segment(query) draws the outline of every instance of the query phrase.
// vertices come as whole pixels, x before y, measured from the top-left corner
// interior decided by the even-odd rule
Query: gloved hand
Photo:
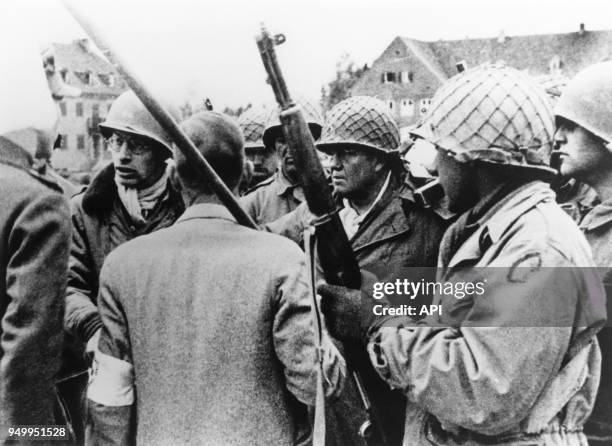
[[[340,340],[358,342],[361,338],[361,290],[350,289],[342,286],[331,285],[322,281],[317,287],[317,291],[321,298],[321,310],[325,317],[326,324],[329,331],[332,336]]]
[[[323,282],[319,283],[317,287],[318,293],[321,297],[321,309],[324,315],[329,332],[336,338],[343,341],[363,342],[373,316],[369,308],[369,302],[372,285],[377,279],[375,275],[366,271],[361,271],[361,278],[362,286],[360,290],[333,285]]]

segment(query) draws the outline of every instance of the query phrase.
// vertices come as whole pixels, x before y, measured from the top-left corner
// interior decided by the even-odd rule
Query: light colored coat
[[[458,278],[460,273],[484,266],[489,272],[504,271],[490,276],[483,295],[461,300],[452,296],[438,299],[444,310],[437,326],[407,327],[408,321],[380,328],[373,333],[368,347],[371,359],[384,379],[394,388],[401,388],[413,403],[407,406],[404,445],[411,445],[586,445],[582,428],[592,408],[599,379],[600,353],[593,333],[606,317],[601,313],[588,328],[571,327],[580,317],[584,298],[569,269],[564,274],[550,277],[564,280],[542,282],[554,269],[545,267],[593,267],[593,262],[588,244],[577,227],[555,202],[555,195],[545,183],[533,182],[518,188],[498,201],[493,199],[486,212],[467,225],[464,217],[447,230],[442,244],[440,258],[445,273],[439,280],[448,282]],[[594,281],[588,298],[603,300],[602,284]]]
[[[98,303],[103,325],[96,362],[98,368],[88,392],[90,418],[89,441],[96,444],[131,443],[141,444],[288,445],[293,443],[295,434],[289,392],[302,403],[313,405],[315,400],[315,337],[303,254],[294,243],[279,236],[252,230],[238,225],[222,205],[200,204],[189,208],[173,226],[125,243],[109,255],[102,270]],[[115,395],[107,385],[109,355],[114,366],[132,372],[136,396],[133,406],[134,424],[129,423],[129,390]],[[339,391],[344,378],[344,361],[326,337],[325,363],[330,392]],[[113,419],[120,426],[109,427]]]

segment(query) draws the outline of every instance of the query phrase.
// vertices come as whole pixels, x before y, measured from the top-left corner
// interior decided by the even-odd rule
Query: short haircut
[[[182,123],[181,127],[207,161],[224,182],[229,189],[233,189],[239,184],[243,171],[243,166],[245,161],[244,140],[238,126],[226,115],[220,113],[208,111],[202,111],[192,116]],[[186,159],[180,151],[175,149],[175,156],[177,172],[183,186],[191,190],[207,194],[213,193],[206,180],[193,163]]]

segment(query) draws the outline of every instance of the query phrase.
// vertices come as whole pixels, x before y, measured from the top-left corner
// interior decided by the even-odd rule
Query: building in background
[[[67,44],[55,43],[53,47],[56,67],[65,82],[81,89],[82,93],[79,98],[65,98],[59,103],[61,116],[59,133],[62,137],[62,147],[54,152],[51,163],[55,168],[72,172],[90,170],[105,156],[104,142],[97,125],[103,121],[113,101],[128,88],[126,84],[111,64],[92,51],[88,39],[79,39]]]
[[[432,97],[441,84],[459,71],[487,62],[504,62],[508,65],[523,70],[540,79],[548,77],[571,77],[583,68],[591,64],[612,58],[612,31],[587,31],[583,23],[575,32],[558,34],[519,36],[506,36],[502,33],[496,38],[449,40],[426,42],[397,36],[351,89],[351,95],[370,95],[383,100],[398,121],[404,138],[409,129],[419,122],[428,109]]]

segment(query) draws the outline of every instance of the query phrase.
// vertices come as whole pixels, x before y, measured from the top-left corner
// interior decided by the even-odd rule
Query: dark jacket
[[[101,276],[99,307],[104,325],[95,362],[98,366],[88,389],[89,409],[88,444],[121,444],[164,445],[288,445],[293,444],[295,431],[289,405],[288,392],[303,403],[315,404],[316,348],[304,256],[297,246],[286,239],[240,226],[223,206],[208,203],[191,206],[173,226],[127,243],[111,254],[106,261]],[[324,365],[327,395],[339,390],[344,376],[344,362],[325,335]],[[130,422],[130,410],[136,418],[137,430]],[[115,386],[114,376],[123,377],[121,386]]]
[[[380,200],[368,214],[350,241],[361,269],[375,273],[380,281],[393,281],[405,268],[416,267],[436,267],[439,245],[443,234],[450,221],[450,214],[441,210],[437,213],[429,209],[425,209],[415,202],[412,184],[404,178],[392,175],[389,185]],[[380,380],[366,358],[355,358],[358,364],[373,404],[378,411],[386,432],[390,445],[400,444],[403,435],[405,398],[401,392],[390,390],[386,383]],[[362,407],[354,388],[347,386],[345,396],[329,410],[331,417],[337,417],[336,421],[330,420],[337,430],[342,430],[342,434],[335,439],[336,444],[363,444],[356,434],[365,417]],[[294,211],[267,225],[267,230],[289,237],[300,244],[303,231],[312,217],[304,203]]]
[[[170,186],[170,194],[163,200],[151,212],[145,224],[140,226],[133,223],[118,196],[114,178],[114,168],[111,164],[102,170],[93,180],[90,186],[71,200],[72,226],[72,243],[66,300],[65,330],[80,343],[86,343],[101,325],[96,306],[100,271],[104,260],[111,251],[121,244],[138,236],[150,233],[158,229],[172,225],[185,209],[179,193]]]
[[[19,150],[2,139],[0,146],[0,335],[0,442],[4,444],[8,427],[19,425],[55,425],[52,412],[55,399],[54,379],[59,367],[62,338],[62,322],[70,240],[70,229],[68,205],[56,183],[32,170],[26,154],[19,155]]]

